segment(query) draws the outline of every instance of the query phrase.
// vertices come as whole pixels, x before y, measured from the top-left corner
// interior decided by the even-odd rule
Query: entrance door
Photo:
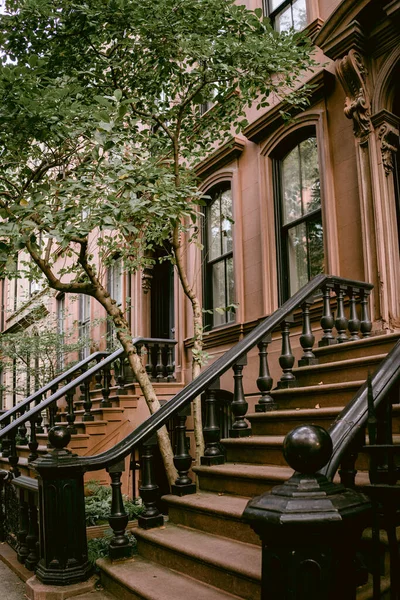
[[[160,263],[158,260],[154,266],[152,274],[153,276],[151,288],[151,337],[154,338],[174,339],[174,273],[173,266],[168,259]],[[157,258],[162,255],[161,251],[157,253]]]

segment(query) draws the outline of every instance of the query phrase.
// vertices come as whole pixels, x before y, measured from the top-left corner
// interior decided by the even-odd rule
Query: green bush
[[[86,485],[85,506],[86,522],[87,526],[98,525],[103,524],[108,522],[108,517],[110,513],[111,503],[111,488],[100,484],[96,481],[91,481]],[[144,508],[141,503],[141,500],[134,501],[123,495],[124,506],[130,520],[135,519],[143,512]]]

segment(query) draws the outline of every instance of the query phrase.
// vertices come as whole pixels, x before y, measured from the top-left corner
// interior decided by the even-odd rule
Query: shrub
[[[111,488],[103,485],[96,481],[91,481],[86,485],[85,496],[85,506],[86,522],[87,526],[98,525],[107,523],[111,505]],[[130,520],[136,519],[142,513],[144,509],[140,499],[133,501],[126,496],[123,496],[124,506]]]

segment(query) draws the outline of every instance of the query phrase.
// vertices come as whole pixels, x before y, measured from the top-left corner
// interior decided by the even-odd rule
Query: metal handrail
[[[328,463],[320,472],[332,480],[345,453],[354,441],[357,436],[367,424],[368,416],[368,382],[365,382],[353,399],[347,404],[328,431],[329,431],[333,444],[333,451],[331,459]],[[375,410],[383,403],[396,384],[400,386],[400,339],[375,372],[371,378],[371,385]]]
[[[106,353],[102,353],[105,357],[95,365],[61,388],[37,405],[16,419],[1,430],[0,431],[0,439],[11,431],[32,418],[51,404],[64,396],[70,391],[77,387],[87,379],[92,377],[101,369],[115,361],[119,357],[124,354],[125,350],[122,347],[111,354]],[[132,339],[133,345],[142,344],[167,344],[167,343],[175,345],[177,342],[171,339],[155,338],[145,338],[140,336]]]
[[[49,382],[16,405],[3,413],[0,417],[0,424],[7,419],[19,412],[38,398],[50,390],[55,386],[63,382],[68,376],[72,375],[77,371],[94,360],[99,360],[109,353],[99,351],[92,354],[78,363]]]
[[[111,448],[95,456],[73,457],[60,463],[58,467],[62,469],[75,466],[85,471],[92,471],[99,470],[118,462],[130,454],[133,448],[150,437],[184,407],[205,391],[214,380],[218,378],[230,368],[244,355],[284,320],[323,286],[347,286],[359,291],[373,289],[372,284],[322,274],[316,276],[288,300],[281,307],[259,324],[245,337],[212,364],[156,412],[151,415],[126,437]]]

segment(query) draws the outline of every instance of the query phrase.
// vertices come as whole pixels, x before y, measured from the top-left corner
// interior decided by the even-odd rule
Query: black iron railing
[[[206,393],[206,417],[204,430],[206,447],[202,463],[208,465],[224,462],[225,458],[220,448],[220,426],[218,421],[216,395],[213,391],[214,384],[228,369],[233,368],[234,389],[230,410],[233,422],[228,431],[230,437],[243,437],[252,434],[246,418],[247,404],[243,389],[243,371],[247,363],[246,354],[257,344],[259,351],[259,376],[256,383],[261,395],[255,410],[262,411],[272,410],[277,406],[270,394],[272,383],[268,368],[267,351],[272,333],[281,330],[282,350],[278,360],[283,373],[275,386],[280,389],[295,387],[297,383],[293,370],[295,359],[291,348],[290,331],[293,313],[301,308],[302,326],[300,341],[303,352],[299,365],[313,365],[317,360],[313,352],[315,340],[311,327],[310,307],[316,301],[321,311],[322,336],[319,342],[320,346],[354,341],[370,335],[372,327],[368,306],[372,285],[325,275],[318,275],[275,312],[258,325],[242,340],[206,369],[194,380],[125,438],[106,451],[94,456],[75,457],[65,449],[70,439],[69,427],[52,427],[48,439],[54,451],[32,462],[40,477],[40,492],[39,513],[41,526],[40,559],[36,574],[42,582],[52,584],[71,583],[84,580],[89,575],[84,531],[83,472],[107,469],[111,477],[112,497],[110,524],[115,534],[110,545],[111,558],[129,556],[131,544],[125,533],[128,518],[124,511],[121,492],[121,478],[126,458],[140,447],[142,470],[140,492],[146,508],[138,523],[145,528],[159,526],[163,521],[156,504],[158,487],[154,480],[153,456],[156,432],[173,418],[177,418],[175,465],[179,474],[172,491],[180,495],[194,493],[195,487],[188,474],[192,461],[186,445],[186,420],[190,403],[201,394]],[[0,439],[10,434],[17,427],[36,414],[36,409],[32,409],[0,431]],[[46,406],[86,380],[81,376],[45,401]],[[64,484],[68,480],[70,488],[68,503],[63,494]],[[74,557],[74,569],[68,568],[71,551]],[[349,319],[345,314],[345,297],[349,306]],[[101,361],[105,366],[113,360],[110,356]],[[336,318],[332,314],[331,303],[335,302]],[[86,376],[95,373],[97,366],[87,371]],[[58,533],[56,541],[51,533],[56,529]],[[60,528],[61,515],[67,515]]]

